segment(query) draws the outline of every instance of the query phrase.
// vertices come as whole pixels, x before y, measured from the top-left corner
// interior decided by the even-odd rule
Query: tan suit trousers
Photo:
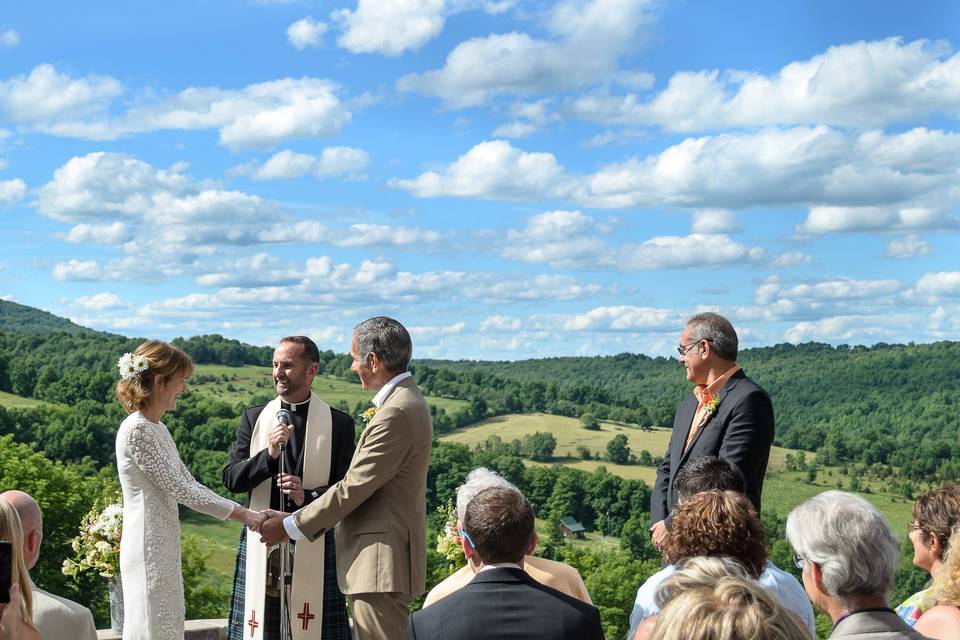
[[[411,594],[392,592],[383,593],[364,593],[347,595],[354,623],[353,640],[405,640],[409,606],[413,599]]]

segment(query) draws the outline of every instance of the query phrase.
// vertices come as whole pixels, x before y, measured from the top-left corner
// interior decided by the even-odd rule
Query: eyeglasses
[[[464,528],[459,528],[459,532],[462,538],[466,540],[469,544],[471,548],[476,549],[476,546]]]
[[[688,351],[701,342],[713,342],[713,340],[709,338],[702,338],[686,345],[681,345],[676,348],[680,356],[681,357],[685,356]]]

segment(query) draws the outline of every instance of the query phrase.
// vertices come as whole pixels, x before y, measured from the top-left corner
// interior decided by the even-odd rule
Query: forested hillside
[[[960,479],[960,415],[954,391],[960,370],[960,342],[836,348],[821,344],[783,345],[743,351],[739,362],[771,393],[777,413],[777,444],[819,451],[815,465],[850,466],[850,485],[869,474],[897,488],[903,475],[913,479],[895,492],[898,500],[910,500],[921,484]],[[143,340],[71,327],[57,332],[58,318],[22,306],[10,323],[0,319],[0,390],[31,399],[37,406],[0,406],[0,486],[33,490],[52,516],[38,577],[61,592],[94,605],[103,616],[105,584],[94,580],[73,584],[57,573],[79,518],[99,495],[116,490],[114,436],[125,414],[113,397],[116,358]],[[443,521],[434,511],[446,504],[467,471],[481,464],[500,470],[530,494],[547,526],[545,554],[565,559],[581,569],[609,633],[621,637],[635,586],[658,565],[646,535],[649,488],[641,481],[624,479],[600,469],[593,473],[556,466],[528,466],[511,443],[488,442],[478,449],[437,442],[427,483],[432,527],[429,571],[432,584],[445,576],[449,567],[431,548]],[[415,376],[431,402],[435,431],[439,434],[497,415],[532,411],[642,425],[671,423],[674,408],[689,388],[680,365],[672,359],[623,354],[614,357],[545,359],[516,362],[415,361]],[[164,419],[188,468],[205,484],[225,494],[220,478],[242,408],[272,396],[268,369],[272,348],[246,345],[215,334],[176,340],[201,366],[191,383],[192,389]],[[226,596],[215,587],[225,579],[204,577],[202,547],[186,546],[188,617],[224,616]],[[566,545],[548,535],[551,524],[562,515],[574,515],[592,532],[610,539],[598,548]],[[321,373],[329,383],[356,382],[349,355],[321,352]],[[790,555],[777,515],[765,513],[775,559],[787,564]],[[905,565],[897,588],[917,588],[924,578]],[[340,396],[339,407],[358,414],[366,397]],[[236,388],[224,371],[245,371],[252,383]],[[816,467],[802,468],[812,479]]]

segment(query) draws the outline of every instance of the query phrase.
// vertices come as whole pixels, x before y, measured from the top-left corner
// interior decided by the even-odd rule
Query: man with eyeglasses
[[[767,393],[748,378],[737,363],[738,337],[730,321],[716,313],[699,313],[687,321],[678,346],[679,360],[684,366],[687,380],[696,385],[676,410],[670,443],[659,467],[651,497],[651,533],[655,547],[661,548],[667,535],[670,514],[679,500],[673,484],[677,473],[688,461],[701,456],[717,456],[735,465],[744,475],[747,495],[759,513],[762,486],[774,433],[774,420],[772,404]]]

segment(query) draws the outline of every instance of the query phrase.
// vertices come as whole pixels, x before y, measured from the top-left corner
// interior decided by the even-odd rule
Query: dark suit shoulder
[[[244,415],[254,423],[262,412],[266,405],[266,403],[245,408],[243,412]]]
[[[340,423],[349,424],[351,427],[356,423],[353,417],[347,413],[333,407],[330,407],[332,416],[332,419],[335,424]]]

